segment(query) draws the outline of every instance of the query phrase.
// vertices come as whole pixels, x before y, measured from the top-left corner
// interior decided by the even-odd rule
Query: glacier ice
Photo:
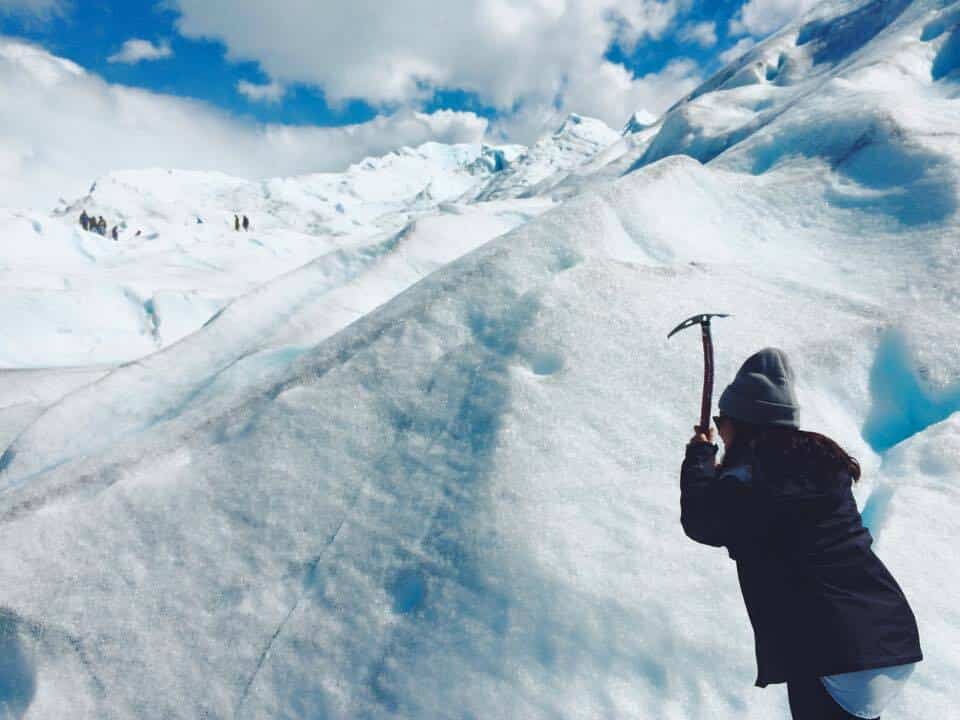
[[[46,242],[20,244],[0,275],[6,294],[17,272],[51,295],[82,287],[85,273],[113,275],[131,317],[152,297],[161,335],[165,316],[186,336],[171,344],[135,334],[112,300],[97,301],[102,326],[76,324],[82,343],[105,333],[131,360],[71,367],[79,346],[37,339],[33,364],[4,346],[11,369],[0,372],[0,652],[0,708],[29,717],[526,717],[773,718],[787,714],[782,691],[753,691],[753,643],[727,555],[689,544],[679,525],[677,465],[699,402],[702,361],[695,337],[665,339],[675,322],[706,309],[735,315],[716,334],[718,383],[758,346],[782,346],[795,360],[804,425],[829,433],[860,458],[866,472],[856,492],[883,559],[901,582],[917,614],[927,658],[890,712],[903,719],[948,716],[955,709],[960,623],[954,610],[960,410],[956,198],[960,153],[954,80],[932,70],[947,41],[957,2],[881,3],[889,21],[878,29],[868,2],[833,0],[757,47],[650,126],[623,135],[597,127],[559,166],[548,161],[567,140],[556,135],[475,175],[483,150],[417,149],[355,168],[362,178],[278,179],[253,188],[222,177],[182,177],[208,193],[204,212],[255,197],[266,206],[261,249],[227,227],[206,248],[171,210],[162,171],[97,183],[107,208],[165,207],[152,257],[146,240],[126,258],[50,218],[4,210],[3,227]],[[129,273],[138,262],[145,275],[172,262],[184,263],[159,287]],[[861,46],[844,40],[861,18],[877,31]],[[204,298],[192,298],[197,278],[217,278]],[[502,200],[473,202],[499,182]],[[54,319],[70,316],[64,306],[41,304]],[[187,306],[214,318],[200,328]],[[236,278],[264,262],[262,274]]]

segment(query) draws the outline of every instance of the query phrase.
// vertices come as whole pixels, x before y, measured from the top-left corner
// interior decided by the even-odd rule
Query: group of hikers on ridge
[[[103,216],[95,217],[87,214],[85,210],[81,213],[79,221],[82,228],[86,231],[97,233],[102,236],[106,236],[107,232],[107,222]],[[114,225],[110,233],[113,240],[116,241],[119,239],[119,229],[117,225]]]
[[[96,217],[92,215],[88,215],[84,209],[79,218],[80,224],[84,231],[94,232],[102,236],[106,236],[108,223],[103,216]],[[245,215],[239,216],[234,214],[234,227],[235,231],[240,231],[242,226],[243,231],[249,231],[251,224],[249,218]],[[115,224],[110,232],[111,237],[115,241],[119,241],[119,226]],[[202,219],[198,217],[197,221],[198,225],[203,223]],[[139,236],[142,232],[138,231],[135,235]]]

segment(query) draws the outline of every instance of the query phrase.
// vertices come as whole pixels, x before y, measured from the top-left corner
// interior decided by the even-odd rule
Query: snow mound
[[[116,441],[151,430],[157,425],[198,405],[230,403],[248,375],[269,376],[285,370],[303,353],[303,347],[313,345],[350,324],[447,263],[537,215],[544,208],[534,200],[503,207],[491,202],[480,209],[465,207],[458,211],[424,218],[379,242],[355,249],[333,251],[235,301],[214,316],[199,331],[169,349],[119,368],[100,382],[81,389],[50,409],[10,446],[0,463],[16,481],[83,455],[101,450]],[[103,397],[125,397],[130,400],[121,410],[103,401]],[[76,428],[66,419],[80,415],[90,420],[86,428]],[[319,319],[307,323],[298,319],[316,314]],[[34,450],[34,442],[44,447],[42,453]]]
[[[867,508],[896,477],[858,434],[877,399],[869,378],[887,326],[915,332],[897,309],[911,293],[899,280],[927,270],[927,254],[904,245],[902,232],[879,233],[848,243],[865,212],[829,209],[798,238],[795,232],[825,180],[822,170],[786,167],[757,176],[711,169],[687,158],[670,158],[568,202],[438,270],[372,313],[348,315],[353,301],[377,290],[394,272],[300,304],[279,298],[314,284],[297,272],[227,312],[190,340],[197,352],[237,357],[232,366],[146,428],[130,428],[131,396],[145,403],[208,371],[188,363],[178,378],[168,372],[188,348],[174,345],[139,369],[124,369],[54,407],[10,448],[2,472],[3,605],[33,714],[54,717],[70,704],[104,717],[225,715],[239,717],[444,717],[453,705],[474,716],[494,707],[507,716],[773,717],[785,711],[785,699],[773,691],[741,700],[752,679],[752,643],[726,556],[690,545],[677,523],[676,465],[698,401],[700,362],[697,338],[665,340],[670,325],[706,307],[735,313],[718,332],[718,377],[730,377],[745,354],[764,344],[782,345],[796,360],[808,425],[828,431],[862,458],[872,484],[863,486]],[[894,709],[903,718],[946,712],[951,693],[925,681],[927,664]],[[924,598],[916,603],[923,633],[941,636],[930,650],[946,652],[960,640],[960,630]],[[256,312],[274,333],[254,355],[221,344]],[[922,306],[940,326],[953,311],[948,294]],[[72,419],[94,418],[99,433],[78,433],[78,447],[63,429]],[[910,579],[908,556],[891,552],[887,560],[897,575]],[[892,503],[878,532],[881,542],[899,525]],[[929,363],[956,373],[956,359],[946,352]],[[322,329],[345,315],[352,323],[330,338]],[[675,672],[680,663],[696,663],[697,674]],[[918,427],[912,443],[934,431]]]

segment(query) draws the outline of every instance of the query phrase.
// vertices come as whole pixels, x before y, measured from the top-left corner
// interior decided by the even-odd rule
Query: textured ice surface
[[[679,528],[677,468],[699,404],[702,361],[697,333],[665,338],[677,321],[704,310],[735,315],[715,324],[718,383],[725,383],[748,354],[768,344],[784,347],[796,364],[804,425],[831,434],[860,458],[866,472],[857,494],[882,558],[901,582],[917,614],[927,658],[889,713],[900,718],[949,717],[956,709],[960,638],[954,553],[958,530],[960,359],[957,349],[957,162],[955,76],[931,70],[950,38],[959,4],[832,2],[756,49],[673,110],[692,132],[673,134],[666,119],[611,141],[610,147],[544,185],[546,195],[568,198],[550,210],[547,198],[472,205],[442,203],[391,233],[335,248],[235,301],[197,333],[78,389],[58,374],[1,375],[3,408],[34,396],[24,414],[47,408],[10,443],[0,465],[0,703],[7,714],[34,718],[381,718],[506,717],[775,718],[787,715],[783,689],[754,690],[753,642],[727,553],[690,543]],[[86,254],[65,239],[56,260],[83,265]],[[863,21],[870,40],[858,46],[850,29]]]
[[[420,219],[458,213],[456,199],[468,188],[482,183],[491,170],[475,166],[481,147],[428,144],[414,150],[408,148],[383,158],[369,159],[343,173],[252,182],[214,173],[157,170],[115,173],[97,181],[88,195],[50,215],[34,212],[0,209],[0,224],[4,228],[5,250],[0,269],[0,367],[17,368],[109,364],[135,360],[190,335],[233,299],[320,256],[328,256],[327,267],[339,264],[345,277],[383,253],[377,250]],[[474,222],[463,222],[462,241],[437,243],[466,250],[542,212],[551,203],[533,200],[507,208],[492,202],[469,211]],[[78,218],[83,210],[119,227],[119,241],[80,229]],[[234,231],[234,216],[246,214],[253,222],[250,232]],[[456,256],[440,246],[437,256],[449,261]]]
[[[504,166],[501,171],[493,174],[482,184],[466,192],[465,198],[482,201],[531,196],[541,194],[618,140],[618,134],[599,120],[571,114],[556,132],[541,139],[530,148]]]

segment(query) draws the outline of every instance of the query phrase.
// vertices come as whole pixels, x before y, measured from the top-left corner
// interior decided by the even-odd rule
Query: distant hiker
[[[88,230],[89,226],[90,219],[84,209],[81,214],[79,221],[84,231]]]
[[[726,548],[737,567],[742,596],[754,631],[759,687],[786,682],[792,717],[796,720],[843,720],[878,717],[909,677],[922,656],[916,619],[900,587],[871,548],[872,536],[864,526],[850,487],[861,478],[860,464],[832,440],[818,433],[798,430],[798,408],[790,365],[783,351],[769,347],[749,357],[719,400],[720,414],[713,419],[724,444],[723,460],[718,466],[712,428],[698,430],[688,444],[681,472],[681,522],[688,537],[702,544]]]
[[[135,237],[137,237],[141,236],[142,232],[142,231],[138,229],[136,233],[135,232]]]
[[[118,226],[114,225],[111,231],[112,240],[113,239],[114,241],[118,241]]]
[[[250,222],[247,216],[243,215],[242,223],[244,231],[249,231],[250,226]]]
[[[97,232],[102,236],[106,235],[107,222],[101,215],[97,224]]]
[[[197,216],[196,220],[197,224],[203,224],[203,221],[201,217]]]
[[[240,229],[240,220],[237,214],[234,216],[235,224],[235,231],[239,231]]]

